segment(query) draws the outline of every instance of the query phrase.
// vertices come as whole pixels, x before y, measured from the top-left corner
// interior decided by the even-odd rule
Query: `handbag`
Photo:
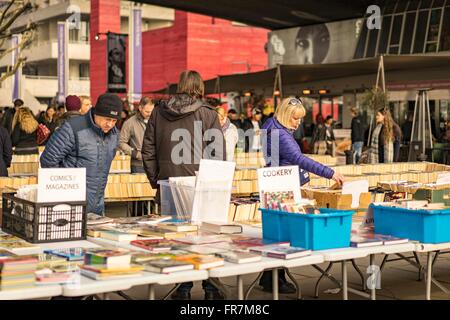
[[[41,124],[38,125],[37,132],[37,141],[38,145],[40,145],[44,143],[49,137],[51,133],[51,132],[47,127],[46,125],[41,123]]]

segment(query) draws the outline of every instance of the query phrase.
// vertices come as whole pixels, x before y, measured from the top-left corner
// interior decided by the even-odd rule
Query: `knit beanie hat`
[[[81,101],[78,96],[74,95],[70,95],[66,97],[65,103],[65,107],[67,111],[79,111],[79,110],[81,107]]]
[[[96,104],[94,110],[93,108],[93,113],[97,115],[111,118],[120,119],[123,108],[123,104],[121,100],[117,95],[110,93],[106,93],[99,96]]]

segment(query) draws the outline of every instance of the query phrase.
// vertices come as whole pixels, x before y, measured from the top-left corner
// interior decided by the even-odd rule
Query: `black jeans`
[[[202,283],[203,290],[206,292],[217,291],[219,290],[208,280],[203,280]],[[193,282],[184,282],[186,283],[182,283],[178,288],[177,291],[186,292],[190,292],[193,286]]]
[[[272,271],[264,271],[262,276],[259,282],[260,285],[264,287],[272,287]],[[278,269],[278,282],[280,283],[287,282],[284,269]]]

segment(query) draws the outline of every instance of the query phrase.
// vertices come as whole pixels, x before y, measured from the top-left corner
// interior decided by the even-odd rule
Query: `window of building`
[[[378,38],[379,30],[377,29],[373,29],[369,31],[369,40],[367,48],[366,57],[374,57],[375,55],[377,39]]]
[[[427,38],[426,52],[435,52],[437,51],[438,41],[440,22],[441,18],[442,9],[435,9],[437,10],[432,10],[430,16],[430,20]]]
[[[378,52],[380,54],[385,54],[387,51],[389,35],[392,18],[391,16],[384,16],[382,22],[381,31],[379,43]]]
[[[79,66],[79,77],[82,78],[89,78],[90,69],[89,68],[89,64],[87,63],[81,63]]]
[[[444,11],[444,13],[442,27],[440,40],[439,51],[449,51],[450,49],[450,7],[446,7]]]
[[[390,42],[389,50],[389,54],[398,54],[399,49],[400,39],[402,28],[403,19],[403,15],[396,15],[394,18],[393,23]]]
[[[416,32],[414,42],[414,48],[413,53],[423,53],[424,49],[425,39],[427,27],[428,17],[429,12],[428,10],[426,11],[420,11],[418,16],[418,20],[416,24]]]
[[[364,57],[365,48],[368,32],[367,26],[365,22],[366,21],[363,21],[362,26],[357,45],[354,56],[354,59],[359,59]]]
[[[414,27],[416,16],[416,12],[410,12],[406,14],[406,16],[405,23],[403,33],[403,37],[401,47],[401,54],[409,54],[411,53],[411,49],[412,39],[414,31]]]

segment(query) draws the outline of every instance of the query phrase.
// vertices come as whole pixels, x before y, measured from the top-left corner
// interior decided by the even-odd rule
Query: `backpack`
[[[37,141],[38,145],[42,145],[49,137],[51,133],[51,132],[47,127],[46,125],[41,123],[41,124],[38,125],[37,132]]]

